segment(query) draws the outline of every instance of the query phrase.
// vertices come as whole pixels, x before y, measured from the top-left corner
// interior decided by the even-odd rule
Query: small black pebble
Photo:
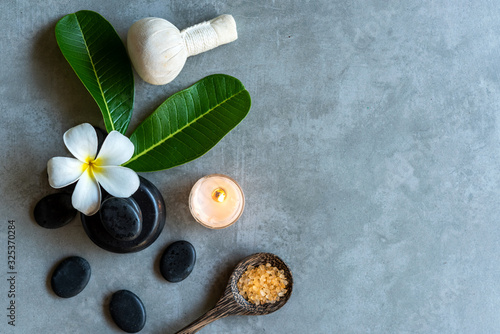
[[[71,194],[62,192],[49,195],[41,199],[36,205],[34,209],[34,217],[37,224],[44,228],[53,229],[66,225],[74,219],[77,213],[77,210],[73,208],[71,201]]]
[[[57,266],[52,275],[51,280],[51,286],[56,295],[63,298],[69,298],[78,294],[86,287],[91,275],[91,269],[89,263],[83,258],[77,256],[73,256],[65,259]]]
[[[179,282],[188,277],[193,270],[196,260],[196,254],[195,249],[192,244],[186,241],[176,241],[167,247],[162,256],[160,262],[160,272],[165,279],[170,282]]]
[[[111,299],[109,306],[110,313],[113,320],[119,328],[128,333],[136,333],[142,330],[146,321],[146,313],[144,305],[140,299],[140,298],[130,291],[126,290],[121,290],[114,293]]]

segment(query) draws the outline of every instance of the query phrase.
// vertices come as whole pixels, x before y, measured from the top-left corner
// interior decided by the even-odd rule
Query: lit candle
[[[227,176],[219,174],[214,174],[203,177],[196,182],[191,191],[189,199],[189,204],[190,210],[194,218],[201,224],[206,227],[214,229],[220,229],[231,225],[239,219],[243,211],[245,202],[244,195],[240,187],[236,181]]]

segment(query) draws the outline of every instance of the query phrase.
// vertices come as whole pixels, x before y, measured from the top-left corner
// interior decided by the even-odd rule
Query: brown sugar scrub
[[[278,267],[273,267],[270,263],[266,263],[266,265],[261,264],[258,267],[248,266],[247,270],[243,273],[237,284],[239,292],[247,301],[256,305],[259,305],[267,303],[274,303],[280,300],[280,297],[284,297],[287,291],[286,287],[288,283],[283,270],[278,270]]]

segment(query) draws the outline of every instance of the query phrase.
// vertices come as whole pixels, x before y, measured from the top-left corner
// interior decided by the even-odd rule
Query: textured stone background
[[[21,0],[0,2],[0,136],[1,148],[0,302],[0,333],[120,333],[106,310],[110,294],[119,289],[130,289],[143,299],[149,317],[143,333],[173,333],[215,305],[233,266],[244,256],[261,251],[276,253],[288,263],[294,273],[295,287],[290,303],[276,313],[260,317],[231,317],[212,323],[202,333],[500,333],[499,208],[500,110],[500,3],[489,1],[385,1],[381,0],[255,1],[155,1],[50,0],[38,2]],[[248,117],[210,152],[194,162],[167,171],[145,174],[164,194],[168,212],[167,226],[156,243],[142,252],[122,256],[101,250],[87,238],[78,219],[59,230],[44,230],[34,223],[31,212],[38,199],[53,192],[47,182],[45,165],[52,156],[66,155],[61,136],[66,129],[83,122],[102,125],[99,110],[62,56],[54,38],[54,25],[63,15],[82,9],[95,10],[108,19],[123,39],[131,23],[146,16],[163,17],[182,28],[227,12],[237,19],[239,40],[188,60],[179,77],[168,86],[150,86],[136,77],[136,105],[130,132],[167,97],[211,73],[227,73],[240,79],[250,92],[254,103]],[[190,189],[197,179],[209,173],[226,173],[240,182],[248,202],[240,222],[226,230],[212,231],[197,224],[188,211],[187,200]],[[83,293],[68,300],[56,297],[49,288],[48,277],[57,262],[68,255],[80,255],[89,260],[94,274]],[[161,279],[157,265],[161,252],[169,243],[183,238],[197,248],[198,260],[191,277],[174,285]],[[16,328],[7,325],[7,220],[16,220],[17,242]]]

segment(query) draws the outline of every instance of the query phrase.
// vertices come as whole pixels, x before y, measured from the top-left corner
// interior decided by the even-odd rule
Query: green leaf
[[[58,45],[64,56],[98,105],[102,113],[107,131],[116,130],[124,134],[131,119],[134,100],[134,83],[132,67],[123,43],[111,24],[99,14],[91,11],[80,11],[64,16],[56,25],[55,32]]]
[[[190,87],[171,96],[141,124],[133,133],[130,138],[136,147],[133,157],[124,165],[138,172],[156,171],[171,168],[186,163],[199,157],[207,152],[214,146],[245,117],[250,109],[251,103],[250,95],[240,81],[233,77],[226,75],[216,74],[204,78]]]

